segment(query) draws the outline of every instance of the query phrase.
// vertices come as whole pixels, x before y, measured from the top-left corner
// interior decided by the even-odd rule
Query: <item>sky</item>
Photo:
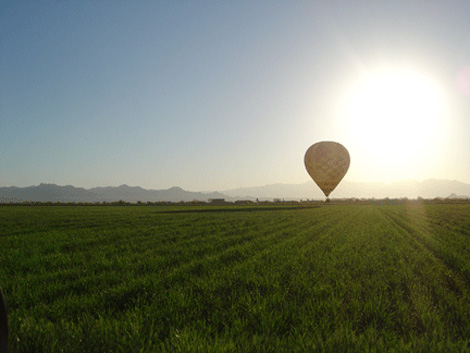
[[[24,186],[51,183],[89,188],[96,186],[138,185],[149,189],[164,189],[175,186],[194,191],[212,191],[277,183],[301,183],[310,180],[303,162],[305,152],[311,144],[321,141],[335,141],[344,145],[350,153],[351,164],[345,180],[367,182],[390,182],[408,179],[451,179],[470,183],[470,50],[469,1],[418,0],[414,1],[116,1],[20,1],[1,1],[0,8],[0,186]]]

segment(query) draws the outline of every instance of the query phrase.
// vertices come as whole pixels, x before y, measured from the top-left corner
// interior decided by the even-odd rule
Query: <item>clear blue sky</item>
[[[445,178],[470,182],[470,93],[466,89],[470,74],[470,1],[135,1],[3,1],[0,6],[0,186],[29,186],[43,182],[86,187],[126,184],[161,190],[176,185],[188,190],[217,190],[274,183],[298,183],[310,180],[303,164],[303,155],[310,145],[321,140],[333,140],[343,143],[351,153],[351,166],[346,178],[353,181],[389,181],[407,179]],[[414,124],[412,133],[401,134],[395,125],[394,132],[368,130],[361,135],[351,126],[358,117],[341,110],[362,74],[384,69],[393,71],[403,67],[430,78],[440,86],[444,107],[432,139],[416,140],[414,147],[424,146],[420,153],[407,158],[405,148],[398,148],[395,155],[381,144],[404,146],[410,137],[425,134]],[[385,151],[384,159],[367,151]],[[375,136],[369,145],[367,134]]]

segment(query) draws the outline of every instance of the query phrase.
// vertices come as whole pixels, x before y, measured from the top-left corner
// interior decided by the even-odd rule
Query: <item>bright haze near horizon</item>
[[[127,184],[162,190],[177,185],[187,190],[218,190],[276,183],[300,183],[310,180],[303,163],[304,152],[315,142],[328,140],[340,142],[350,151],[351,164],[344,180],[367,182],[391,182],[406,179],[454,179],[470,183],[470,1],[257,1],[253,2],[181,1],[7,1],[0,4],[0,186],[24,186],[48,183],[86,187]]]

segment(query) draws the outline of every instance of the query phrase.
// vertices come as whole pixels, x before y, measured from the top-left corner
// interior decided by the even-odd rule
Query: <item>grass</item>
[[[220,207],[204,208],[196,207],[98,206],[0,207],[0,280],[9,308],[11,352],[469,352],[470,346],[470,205],[373,205],[340,206],[336,205],[307,209]]]

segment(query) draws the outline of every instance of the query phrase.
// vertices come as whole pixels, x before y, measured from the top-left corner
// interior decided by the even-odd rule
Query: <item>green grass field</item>
[[[79,206],[10,206],[0,207],[0,280],[9,308],[11,352],[355,352],[470,352],[470,205],[362,205],[348,206],[328,205],[309,209],[215,207]]]

